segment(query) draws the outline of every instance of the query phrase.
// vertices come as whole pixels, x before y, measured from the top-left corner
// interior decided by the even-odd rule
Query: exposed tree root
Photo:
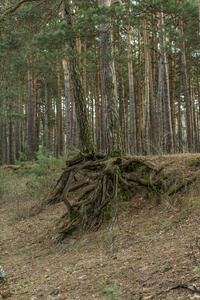
[[[148,179],[147,182],[149,182],[150,174],[156,175],[157,169],[150,163],[138,158],[112,158],[108,159],[104,156],[92,157],[83,154],[79,154],[75,159],[66,162],[67,165],[58,181],[54,190],[54,195],[45,204],[53,204],[62,201],[66,204],[67,212],[63,217],[65,221],[61,233],[61,240],[69,233],[79,228],[84,232],[91,230],[97,230],[105,219],[111,219],[116,213],[117,202],[120,197],[122,191],[126,193],[126,197],[129,201],[136,190],[139,183],[147,189],[150,189],[158,196],[157,190],[153,183],[145,183],[144,177],[147,175]],[[70,192],[76,192],[77,198],[69,201],[70,196]]]
[[[84,233],[90,230],[97,230],[105,219],[107,220],[115,217],[118,198],[119,199],[126,197],[126,201],[132,199],[138,189],[143,189],[146,194],[149,190],[157,200],[157,202],[161,202],[162,193],[172,185],[167,186],[164,179],[166,175],[163,171],[163,169],[157,170],[154,165],[148,162],[143,159],[131,157],[127,158],[112,158],[108,159],[104,156],[92,157],[80,153],[75,159],[66,162],[67,167],[64,170],[56,185],[53,197],[48,200],[45,204],[53,204],[62,201],[66,204],[67,210],[62,219],[61,239],[65,238],[67,234],[77,229],[81,229]],[[72,198],[70,193],[74,193]]]

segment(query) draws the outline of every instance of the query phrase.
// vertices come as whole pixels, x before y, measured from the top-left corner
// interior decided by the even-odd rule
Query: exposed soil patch
[[[151,162],[160,171],[159,175],[162,180],[162,186],[159,190],[161,194],[161,202],[158,203],[156,195],[139,185],[136,194],[128,201],[121,199],[118,205],[118,216],[114,224],[106,222],[97,232],[88,233],[86,236],[77,231],[60,243],[57,239],[59,230],[58,222],[66,209],[65,203],[58,203],[48,207],[34,216],[30,216],[28,212],[35,202],[23,196],[23,189],[25,185],[21,185],[22,191],[18,190],[19,202],[17,206],[16,197],[12,197],[14,187],[10,187],[7,194],[3,195],[0,206],[0,263],[6,272],[11,293],[10,299],[17,300],[24,299],[67,299],[71,300],[80,299],[108,299],[109,293],[116,292],[119,296],[112,299],[200,299],[200,294],[184,288],[170,289],[178,285],[186,283],[193,289],[193,283],[200,290],[199,264],[200,260],[200,228],[199,224],[200,206],[200,168],[198,164],[198,155],[183,155],[148,157],[144,160]],[[193,181],[188,185],[182,185],[188,181]],[[71,193],[71,197],[77,197]],[[20,207],[20,214],[17,213]]]

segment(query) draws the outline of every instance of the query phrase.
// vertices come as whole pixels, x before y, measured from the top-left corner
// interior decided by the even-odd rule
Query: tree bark
[[[66,130],[66,153],[70,152],[69,151],[70,145],[70,110],[70,91],[69,76],[68,63],[66,59],[64,60],[63,61],[64,76],[65,92],[65,106]]]
[[[10,164],[14,164],[14,155],[13,140],[13,123],[11,119],[9,122],[9,133],[8,137],[9,141],[9,153],[8,157],[9,157],[8,163]]]
[[[34,160],[35,158],[35,125],[34,110],[33,91],[33,79],[30,71],[28,71],[28,160]]]
[[[181,107],[181,100],[182,92],[181,94],[182,90],[182,70],[181,55],[180,57],[180,68],[179,83],[179,87],[178,104],[178,139],[179,147],[178,152],[181,153],[183,152],[183,148],[182,133],[182,124]]]
[[[120,155],[124,153],[124,148],[122,142],[122,137],[119,118],[119,115],[117,107],[118,98],[117,89],[115,70],[113,56],[112,34],[107,24],[100,24],[100,51],[102,70],[103,85],[104,91],[104,96],[106,104],[107,118],[107,127],[106,131],[107,135],[107,153],[111,155],[114,151]],[[110,0],[98,0],[98,5],[101,6],[101,5],[110,6]]]
[[[62,155],[63,146],[62,133],[62,108],[61,101],[62,103],[61,94],[61,88],[60,71],[60,65],[58,61],[57,63],[57,68],[58,66],[57,75],[57,86],[58,90],[57,97],[57,103],[56,107],[57,113],[57,145],[56,156],[57,158]]]
[[[45,111],[44,120],[45,127],[44,130],[44,145],[48,151],[49,149],[49,134],[48,117],[48,93],[47,80],[45,72],[44,75],[44,92],[45,102],[44,113]]]
[[[129,98],[130,118],[130,153],[133,154],[136,152],[136,131],[135,114],[136,116],[135,110],[134,91],[133,72],[132,57],[131,44],[130,29],[130,25],[129,23],[126,27],[127,40],[128,60],[128,68],[129,88]]]
[[[187,141],[188,151],[191,152],[192,152],[192,148],[191,131],[191,121],[190,117],[191,113],[190,100],[188,90],[188,81],[187,77],[186,60],[185,47],[183,39],[181,42],[181,52],[182,70],[182,76],[183,86],[184,96],[186,111],[186,120],[187,128],[186,126],[187,137]],[[180,16],[179,22],[181,37],[182,39],[183,37],[183,21],[181,17]]]
[[[70,71],[72,82],[74,98],[76,102],[76,110],[77,118],[79,125],[80,136],[81,144],[82,151],[90,153],[94,153],[94,146],[92,141],[91,134],[88,117],[87,114],[86,104],[86,100],[84,96],[84,91],[81,80],[81,76],[78,63],[77,62],[77,58],[73,56],[74,57],[70,56]],[[63,0],[64,19],[69,27],[72,25],[72,20],[71,5],[69,0]],[[76,52],[77,52],[76,45],[76,40],[75,38],[71,38],[71,39],[67,41],[67,43],[70,49]]]
[[[139,19],[138,30],[138,132],[137,136],[138,138],[138,154],[141,155],[142,153],[142,112],[141,95],[141,28],[140,21]]]
[[[147,21],[146,17],[143,21],[143,29],[144,43],[145,67],[145,95],[144,112],[144,116],[143,135],[143,146],[145,154],[149,155],[150,153],[150,141],[149,137],[150,119],[150,106],[149,102],[150,90],[150,81],[149,74],[150,76],[149,63],[149,58],[150,60],[148,45],[149,41],[148,34],[148,28]]]
[[[162,96],[163,100],[164,120],[164,131],[165,149],[166,153],[172,153],[173,151],[173,134],[172,130],[171,113],[170,105],[169,90],[168,72],[167,65],[167,61],[165,49],[165,34],[163,26],[164,26],[164,16],[163,12],[160,12],[159,15],[160,37],[159,39],[160,47],[160,63],[162,82]]]

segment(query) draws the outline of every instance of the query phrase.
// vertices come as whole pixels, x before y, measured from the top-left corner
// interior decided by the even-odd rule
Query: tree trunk
[[[140,22],[139,20],[138,31],[138,135],[137,133],[138,141],[138,154],[141,155],[142,153],[142,114],[141,97],[141,27]]]
[[[150,119],[150,106],[149,101],[150,89],[150,81],[149,74],[150,76],[149,63],[149,59],[150,59],[149,55],[148,42],[149,44],[148,32],[148,28],[147,19],[145,18],[143,22],[143,29],[144,43],[145,67],[145,96],[144,113],[144,117],[143,136],[143,146],[145,154],[149,155],[150,153],[150,141],[149,137]]]
[[[187,126],[186,129],[187,135],[187,139],[188,151],[191,152],[192,152],[192,148],[191,131],[191,121],[190,117],[191,113],[190,100],[189,98],[187,76],[186,61],[185,46],[183,40],[181,42],[181,51],[182,69],[182,76],[183,86],[184,96],[186,111],[186,122]],[[183,21],[181,17],[180,16],[179,23],[180,27],[181,39],[183,36]]]
[[[94,153],[94,148],[91,136],[91,134],[88,117],[87,114],[86,104],[86,100],[84,96],[84,91],[81,80],[81,76],[78,63],[76,57],[71,56],[69,60],[70,60],[70,70],[72,82],[74,98],[76,102],[76,110],[77,118],[79,125],[79,126],[81,145],[82,150],[89,153]],[[72,25],[72,15],[71,11],[70,2],[69,0],[63,0],[64,19],[69,27]],[[77,52],[76,46],[76,42],[75,38],[71,38],[71,39],[67,41],[68,46],[74,51]]]
[[[125,131],[125,124],[126,120],[125,115],[124,95],[123,86],[123,75],[121,66],[119,66],[118,69],[118,94],[119,100],[118,98],[119,106],[119,116],[121,129],[123,138],[123,140],[124,146],[126,142],[125,137],[126,136]],[[120,31],[120,27],[118,23],[117,27],[118,41],[118,55],[121,59],[121,42]]]
[[[105,103],[103,88],[103,81],[102,74],[102,70],[101,68],[100,75],[101,91],[101,150],[102,152],[106,152],[106,121]]]
[[[158,83],[157,98],[157,102],[156,106],[157,110],[157,125],[156,130],[158,146],[158,151],[161,153],[163,149],[162,148],[161,140],[162,132],[163,131],[162,128],[163,127],[162,124],[162,81],[161,74],[161,70],[159,67],[158,74]]]
[[[116,79],[113,55],[112,34],[106,24],[101,24],[100,29],[100,51],[102,70],[103,85],[104,91],[104,96],[106,104],[107,118],[107,130],[106,128],[107,136],[107,151],[111,156],[114,151],[119,155],[123,154],[124,150],[122,142],[122,137],[120,125],[119,116],[117,105],[118,100]],[[98,6],[104,5],[110,7],[110,0],[98,0]]]
[[[70,145],[70,110],[70,92],[69,77],[69,73],[67,59],[63,60],[64,77],[65,91],[65,106],[66,130],[66,153],[70,152],[69,151]]]
[[[62,103],[61,94],[60,69],[60,65],[58,61],[57,63],[57,68],[58,66],[57,75],[57,86],[58,90],[57,103],[56,107],[57,111],[57,145],[56,156],[57,158],[62,155],[63,146],[62,135],[62,108],[61,101]]]
[[[44,114],[45,112],[44,119],[45,128],[44,131],[44,145],[48,151],[49,149],[49,134],[48,117],[48,92],[47,81],[46,74],[44,74],[44,91],[45,103]]]
[[[136,149],[136,135],[135,112],[134,90],[133,75],[132,55],[131,46],[130,28],[130,24],[129,23],[126,27],[127,40],[128,60],[128,68],[129,88],[129,98],[130,118],[130,153],[133,154],[135,153]]]
[[[3,127],[4,129],[3,123],[3,119],[1,119],[0,122],[0,165],[2,165],[4,161],[4,155],[3,151],[4,145],[4,132]]]
[[[160,36],[159,40],[160,46],[160,63],[162,82],[162,96],[163,100],[164,120],[164,131],[165,149],[166,153],[172,153],[173,151],[173,134],[172,130],[171,113],[170,106],[169,89],[168,72],[167,65],[167,61],[165,49],[165,35],[163,25],[164,27],[164,17],[163,12],[160,12],[159,15]]]
[[[199,38],[200,36],[200,0],[199,1]]]
[[[197,68],[197,77],[196,78],[197,82],[197,86],[198,100],[198,113],[200,117],[200,90],[199,75],[199,58],[197,53],[196,56],[197,64],[196,62]]]
[[[95,97],[95,106],[96,124],[96,148],[99,153],[101,146],[101,129],[100,112],[100,92],[99,90],[100,86],[99,69],[99,65],[97,56],[97,52],[96,41],[94,41],[95,56],[96,60],[96,74],[95,76],[96,80],[96,85],[95,92],[96,90]]]
[[[4,145],[4,129],[3,114],[3,101],[1,97],[0,100],[0,165],[2,165],[4,161],[4,151],[3,153]]]
[[[33,79],[30,71],[28,71],[28,160],[34,160],[35,158],[35,126],[34,109],[33,90]]]
[[[8,137],[9,141],[9,153],[8,157],[9,157],[8,163],[10,164],[14,164],[14,155],[13,140],[13,123],[11,119],[9,122],[9,133]]]
[[[20,141],[19,128],[20,130],[19,126],[19,122],[17,121],[16,121],[14,126],[14,130],[15,144],[15,159],[18,160],[19,160],[20,145]]]
[[[181,56],[180,58],[180,68],[179,83],[179,87],[178,104],[178,137],[179,147],[178,152],[181,153],[183,152],[183,148],[182,133],[182,124],[181,107],[181,98],[182,92],[181,94],[182,88],[182,69]]]

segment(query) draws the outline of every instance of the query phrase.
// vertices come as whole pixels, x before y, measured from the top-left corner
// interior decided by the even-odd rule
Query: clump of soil
[[[28,212],[35,204],[36,199],[20,198],[24,193],[24,178],[18,179],[23,181],[17,192],[20,199],[17,206],[12,192],[17,187],[9,187],[7,192],[1,197],[0,212],[1,235],[0,240],[0,263],[5,271],[11,294],[10,299],[70,299],[169,299],[198,299],[200,286],[199,268],[200,258],[200,228],[198,223],[200,211],[200,193],[198,155],[190,154],[186,155],[159,156],[140,158],[149,166],[154,166],[149,172],[143,164],[127,175],[139,178],[141,182],[134,182],[134,191],[129,192],[128,187],[118,193],[117,207],[113,208],[115,218],[106,218],[106,214],[99,230],[83,233],[80,228],[67,235],[64,240],[59,240],[61,228],[66,224],[62,217],[67,210],[64,202],[58,202],[46,207],[38,213],[31,216]],[[77,200],[79,194],[75,188],[70,193],[69,201],[73,205]],[[80,184],[81,178],[77,178],[73,186]],[[92,185],[88,184],[82,187],[83,192]],[[9,179],[13,175],[9,173]],[[17,214],[20,208],[21,214]]]

